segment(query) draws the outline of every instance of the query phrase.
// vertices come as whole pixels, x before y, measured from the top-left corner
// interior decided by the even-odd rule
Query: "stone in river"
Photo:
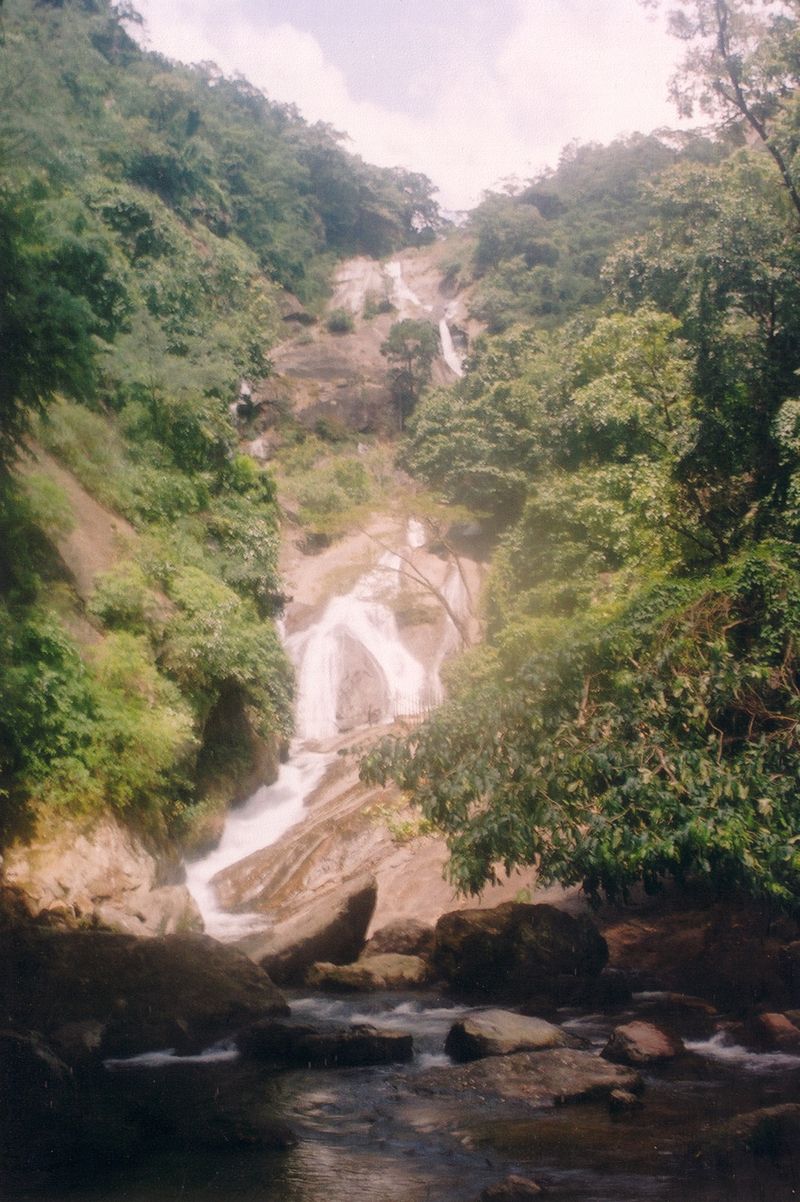
[[[469,1014],[452,1026],[445,1041],[445,1052],[458,1062],[466,1062],[489,1056],[507,1055],[523,1051],[538,1051],[559,1047],[575,1047],[580,1042],[559,1027],[540,1018],[525,1016],[501,1009],[490,1009]]]
[[[605,1059],[619,1063],[637,1066],[662,1062],[676,1058],[685,1052],[685,1046],[679,1037],[653,1024],[641,1021],[634,1021],[617,1027],[612,1033],[601,1054]]]
[[[103,931],[58,930],[32,926],[8,934],[0,966],[0,1011],[17,1027],[24,1025],[58,1041],[59,1054],[77,1062],[88,1057],[127,1056],[158,1048],[175,1047],[182,1051],[196,1051],[265,1014],[288,1014],[286,1002],[266,973],[239,951],[202,934],[172,935],[149,939]]]
[[[280,1065],[325,1068],[348,1067],[409,1062],[413,1055],[412,1036],[404,1032],[377,1028],[364,1024],[341,1028],[316,1028],[308,1025],[292,1022],[266,1020],[254,1024],[238,1035],[237,1044],[242,1055]]]
[[[251,958],[261,964],[277,984],[303,984],[308,969],[316,962],[323,961],[339,964],[353,963],[363,949],[366,932],[377,900],[377,883],[373,876],[363,876],[327,890],[312,901],[302,911],[267,931],[242,940],[239,945]]]
[[[306,983],[314,988],[371,991],[417,988],[427,983],[430,978],[430,969],[426,961],[417,956],[393,954],[362,956],[356,962],[346,965],[338,965],[322,962],[316,962],[306,974]]]
[[[608,958],[607,945],[592,922],[584,916],[576,918],[552,906],[507,902],[491,909],[453,911],[442,916],[436,926],[434,964],[446,981],[463,990],[523,999],[535,995],[565,998],[582,982],[599,975]]]
[[[591,1053],[568,1049],[552,1049],[547,1051],[515,1053],[507,1056],[488,1057],[463,1066],[433,1068],[422,1071],[409,1080],[409,1087],[415,1092],[440,1096],[455,1096],[470,1101],[490,1099],[539,1107],[608,1098],[613,1090],[621,1089],[638,1092],[644,1087],[640,1075],[629,1067],[613,1064]]]

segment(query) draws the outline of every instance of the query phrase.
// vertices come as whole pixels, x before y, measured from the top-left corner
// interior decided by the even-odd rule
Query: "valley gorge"
[[[0,1194],[10,1202],[520,1202],[784,1202],[800,1190],[800,291],[796,15],[777,0],[680,0],[673,25],[688,54],[672,85],[683,115],[697,103],[709,124],[566,145],[554,166],[492,186],[469,212],[450,213],[425,174],[365,162],[346,135],[208,61],[188,66],[149,48],[136,12],[111,0],[0,1],[0,1085]]]

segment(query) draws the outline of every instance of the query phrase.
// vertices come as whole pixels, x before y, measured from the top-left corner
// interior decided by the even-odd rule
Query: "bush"
[[[354,318],[351,312],[342,308],[338,308],[331,311],[327,319],[326,326],[329,332],[333,334],[344,334],[353,332],[355,325]]]

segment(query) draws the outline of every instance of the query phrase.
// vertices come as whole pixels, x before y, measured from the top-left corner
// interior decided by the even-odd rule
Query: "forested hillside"
[[[714,138],[636,137],[609,147],[569,148],[558,169],[513,196],[493,195],[471,216],[472,248],[453,268],[477,284],[475,307],[495,333],[475,346],[463,382],[428,394],[411,420],[403,457],[409,468],[448,498],[466,501],[499,539],[488,599],[489,640],[456,667],[451,702],[403,743],[387,742],[365,765],[366,776],[398,779],[449,838],[453,881],[474,893],[503,866],[539,863],[543,880],[582,884],[593,895],[623,896],[636,881],[655,889],[663,879],[706,879],[720,889],[740,888],[796,909],[800,903],[800,804],[798,797],[800,694],[800,525],[800,200],[798,196],[798,25],[795,6],[698,3],[681,5],[673,26],[687,44],[687,63],[674,88],[685,113],[696,103],[717,122]]]
[[[41,814],[89,814],[108,808],[145,830],[182,836],[279,747],[291,729],[291,674],[271,621],[281,604],[275,491],[271,475],[240,454],[231,412],[241,389],[268,375],[286,288],[313,310],[325,296],[331,266],[344,253],[380,254],[429,237],[440,223],[428,180],[411,172],[374,169],[342,148],[342,136],[268,100],[242,78],[227,79],[211,64],[189,69],[142,51],[130,35],[138,19],[132,9],[102,0],[7,0],[0,9],[0,607],[0,790],[5,837]],[[93,587],[81,587],[55,549],[76,525],[75,498],[68,496],[45,453],[55,456],[87,491],[76,498],[117,545]],[[100,542],[100,528],[88,531],[88,543]]]

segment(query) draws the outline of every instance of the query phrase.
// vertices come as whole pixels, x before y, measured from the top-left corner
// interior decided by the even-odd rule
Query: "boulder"
[[[612,1116],[624,1114],[640,1108],[642,1104],[641,1098],[636,1094],[630,1091],[622,1089],[614,1089],[609,1096],[609,1111]]]
[[[278,1022],[269,1020],[256,1023],[241,1032],[237,1038],[237,1045],[243,1056],[267,1061],[277,1065],[322,1068],[346,1067],[407,1062],[413,1058],[413,1044],[411,1035],[399,1031],[376,1028],[368,1025],[323,1029],[293,1022]]]
[[[499,1009],[491,1009],[470,1014],[452,1025],[445,1043],[445,1052],[453,1059],[462,1063],[490,1056],[506,1055],[524,1051],[537,1051],[560,1047],[575,1047],[580,1042],[557,1026],[537,1017],[529,1017]]]
[[[72,1072],[35,1033],[5,1030],[0,1032],[0,1165],[4,1168],[15,1168],[22,1171],[45,1169],[69,1156],[73,1148],[72,1117],[75,1113],[77,1092]]]
[[[512,1174],[500,1182],[484,1189],[479,1197],[479,1202],[528,1202],[529,1199],[541,1197],[544,1192],[542,1186],[532,1180]]]
[[[417,956],[388,954],[364,956],[354,963],[339,966],[329,963],[317,962],[306,973],[306,983],[314,988],[370,991],[419,988],[430,980],[430,968],[426,961]]]
[[[553,906],[508,902],[491,909],[453,911],[442,916],[435,928],[434,966],[450,984],[464,991],[518,998],[534,995],[567,1001],[581,983],[600,974],[608,958],[607,945],[592,922],[584,916],[574,917]]]
[[[639,1074],[630,1068],[611,1063],[589,1052],[567,1049],[553,1049],[539,1052],[525,1052],[486,1058],[462,1066],[430,1068],[414,1075],[408,1082],[414,1092],[444,1096],[456,1096],[481,1105],[487,1098],[539,1107],[608,1098],[614,1090],[640,1091],[644,1086]]]
[[[375,931],[366,944],[364,956],[391,954],[428,957],[432,954],[434,945],[434,927],[412,918],[405,918],[388,924]]]
[[[686,1052],[685,1046],[679,1037],[653,1024],[637,1020],[617,1027],[612,1033],[601,1054],[605,1059],[619,1063],[637,1066],[655,1064],[676,1058]]]
[[[715,1006],[705,999],[673,992],[663,992],[655,994],[637,997],[637,1014],[645,1021],[652,1022],[659,1026],[663,1026],[685,1038],[705,1038],[711,1035],[716,1028],[719,1017],[719,1013]]]
[[[754,1159],[775,1162],[795,1160],[800,1142],[800,1104],[786,1103],[741,1114],[726,1122],[713,1127],[693,1149],[693,1163],[719,1171],[737,1173],[742,1162]]]
[[[161,1068],[123,1067],[110,1072],[94,1100],[95,1106],[127,1118],[134,1130],[137,1148],[144,1151],[179,1148],[222,1149],[242,1148],[284,1149],[297,1144],[296,1137],[281,1116],[280,1108],[259,1067],[243,1065],[177,1062]]]
[[[277,984],[303,984],[307,970],[316,962],[323,961],[338,964],[349,964],[357,959],[364,946],[366,932],[373,913],[377,897],[377,884],[373,876],[359,878],[322,892],[300,913],[266,931],[243,939],[238,946],[265,969]]]
[[[241,953],[204,935],[172,935],[149,939],[103,931],[82,931],[27,927],[8,935],[0,968],[0,1011],[18,1025],[24,1024],[58,1040],[65,1054],[83,1056],[92,1051],[97,1057],[126,1056],[158,1048],[175,1047],[182,1051],[196,1051],[264,1014],[288,1014],[288,1006],[265,972]]]
[[[761,1050],[770,1051],[778,1051],[793,1054],[800,1054],[800,1028],[785,1013],[770,1012],[757,1015],[745,1027],[747,1040]]]

